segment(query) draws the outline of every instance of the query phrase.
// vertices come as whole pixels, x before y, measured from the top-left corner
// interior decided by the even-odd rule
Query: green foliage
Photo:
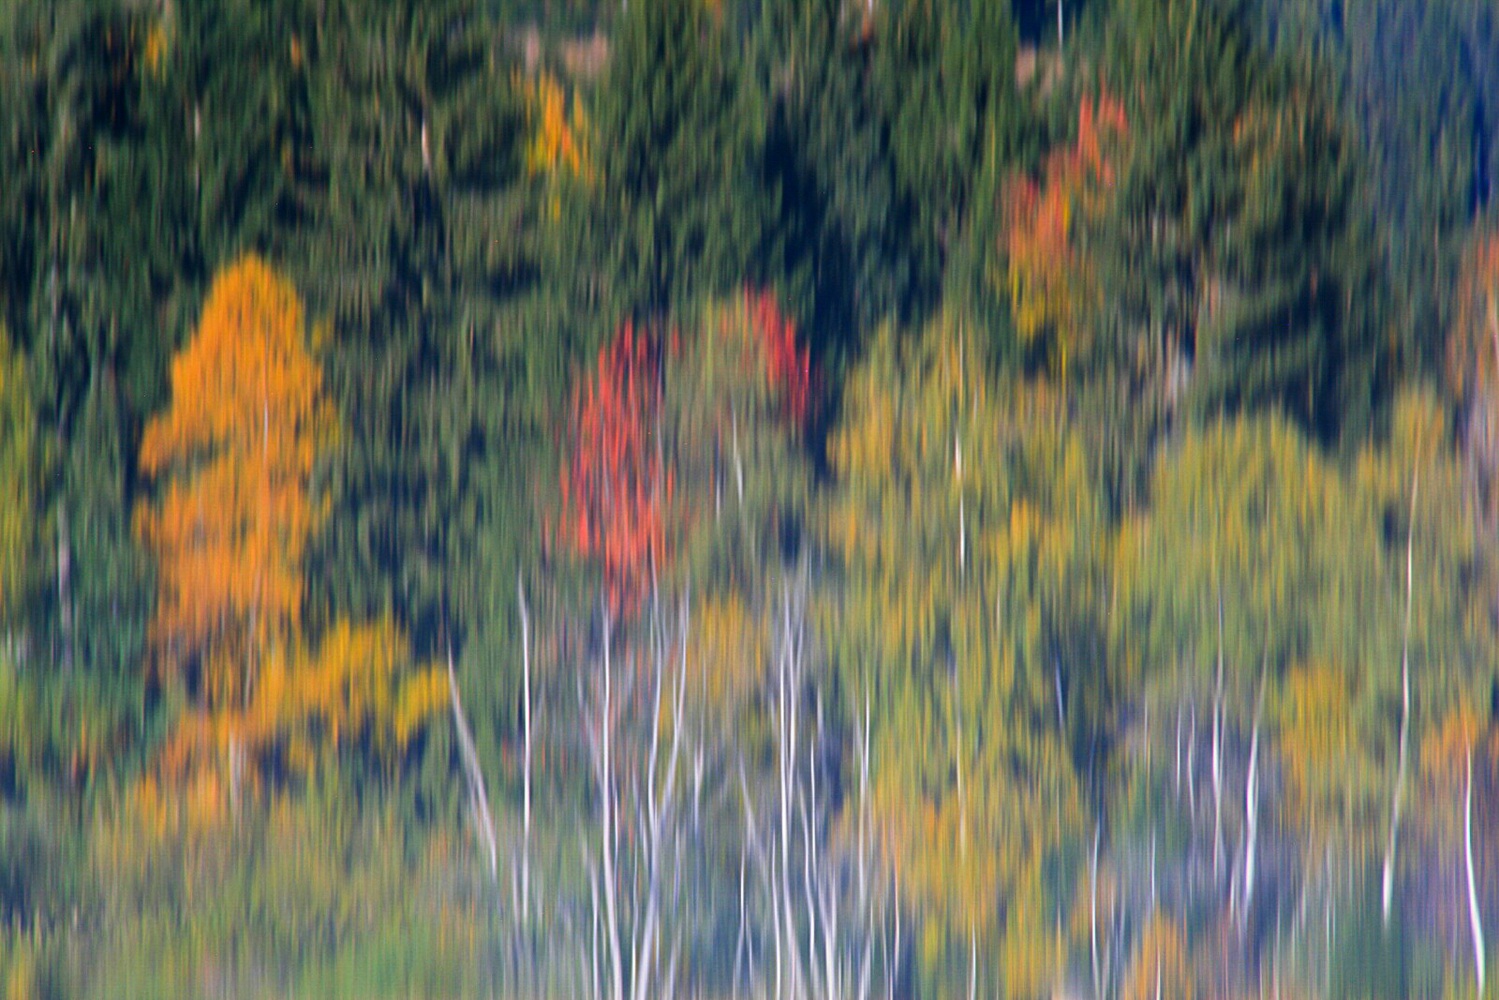
[[[812,415],[806,410],[809,375],[805,348],[796,349],[796,332],[771,296],[750,294],[708,307],[679,340],[680,353],[669,356],[665,374],[666,435],[682,533],[679,573],[701,591],[725,590],[751,595],[785,574],[804,549],[813,488],[813,471],[802,441]],[[791,346],[789,382],[775,367],[772,339]]]
[[[779,280],[792,307],[807,323],[810,343],[836,369],[858,355],[862,333],[889,317],[918,325],[935,310],[943,292],[952,288],[962,308],[984,304],[984,265],[992,242],[999,183],[1030,122],[1014,86],[1015,30],[1007,4],[914,2],[878,5],[863,11],[826,0],[769,0],[761,5],[750,48],[755,88],[766,115],[765,178],[777,198],[770,245],[784,263]]]
[[[121,997],[201,992],[222,995],[284,995],[289,992],[457,995],[489,990],[493,973],[480,948],[493,922],[476,897],[477,883],[445,873],[457,845],[439,827],[422,834],[407,832],[389,806],[361,809],[347,790],[322,786],[298,801],[279,800],[262,813],[246,816],[234,831],[206,836],[179,828],[156,829],[125,802],[100,818],[83,868],[99,880],[99,893],[89,909],[91,960],[72,969],[84,993],[105,990]]]
[[[1490,140],[1499,128],[1499,104],[1491,96],[1499,91],[1499,23],[1484,5],[1452,0],[1361,3],[1346,10],[1326,0],[1261,0],[1262,17],[1276,50],[1333,78],[1343,112],[1356,126],[1379,224],[1373,238],[1392,293],[1395,323],[1412,361],[1434,374],[1441,364],[1440,345],[1424,332],[1448,327],[1451,306],[1449,295],[1464,232],[1475,216],[1494,204],[1499,168],[1499,147]]]
[[[599,84],[593,120],[598,177],[595,185],[583,194],[582,216],[569,253],[582,288],[597,288],[588,297],[607,317],[656,319],[702,296],[726,292],[742,281],[770,272],[775,262],[762,258],[767,201],[752,167],[759,159],[759,117],[742,80],[742,62],[725,28],[723,11],[701,0],[659,0],[628,5],[615,35],[608,71]]]
[[[897,196],[895,177],[871,78],[871,56],[861,25],[834,0],[768,0],[761,6],[750,49],[755,92],[765,111],[765,181],[775,194],[774,249],[784,260],[783,290],[793,310],[808,323],[818,354],[834,360],[857,352],[860,331],[901,308],[911,282],[893,219]]]
[[[909,287],[897,304],[900,315],[919,319],[932,312],[952,267],[951,286],[959,296],[972,296],[981,285],[982,269],[978,263],[995,234],[982,223],[991,221],[999,169],[1014,157],[1028,123],[1015,83],[1016,31],[1009,3],[936,3],[916,1],[882,5],[873,30],[872,76],[876,104],[888,133],[896,190],[893,222],[907,266]]]
[[[1104,298],[1116,304],[1105,333],[1120,374],[1141,379],[1140,401],[1154,413],[1170,414],[1182,404],[1201,417],[1278,407],[1324,440],[1357,441],[1372,424],[1371,403],[1390,374],[1392,345],[1371,254],[1373,230],[1357,148],[1333,105],[1319,93],[1314,73],[1268,56],[1255,45],[1240,3],[1173,4],[1156,0],[1122,0],[1111,13],[1105,80],[1126,99],[1133,152],[1121,173],[1114,217],[1102,224]]]

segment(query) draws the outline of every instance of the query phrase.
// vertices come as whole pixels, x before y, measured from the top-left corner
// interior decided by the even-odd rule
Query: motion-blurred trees
[[[1113,305],[1104,325],[1119,377],[1139,380],[1138,399],[1152,413],[1168,415],[1190,401],[1190,412],[1205,416],[1279,407],[1324,440],[1356,441],[1369,427],[1394,354],[1372,253],[1372,227],[1356,145],[1332,102],[1321,96],[1312,73],[1257,47],[1238,3],[1183,4],[1128,0],[1114,7],[1109,24],[1104,79],[1124,100],[1131,127],[1130,156],[1121,166],[1114,213],[1094,234],[1110,247],[1100,255],[1104,295]]]
[[[151,630],[154,674],[163,687],[190,705],[163,760],[169,779],[187,770],[238,802],[242,782],[254,781],[256,757],[305,714],[315,714],[336,745],[341,727],[358,731],[372,717],[409,735],[415,721],[441,703],[442,687],[421,676],[400,696],[393,694],[405,643],[390,626],[366,638],[352,636],[348,624],[340,625],[317,659],[306,658],[303,634],[303,561],[309,539],[327,513],[327,500],[311,491],[314,469],[335,435],[335,414],[323,391],[321,369],[309,353],[302,301],[290,284],[255,255],[238,260],[214,281],[196,335],[173,363],[171,407],[148,424],[142,441],[141,469],[165,485],[159,500],[140,508],[136,529],[159,564],[159,598]],[[287,753],[306,770],[308,754],[292,745]],[[227,782],[213,762],[227,756]]]
[[[844,411],[829,448],[839,487],[823,529],[844,583],[826,635],[851,717],[862,717],[865,697],[872,701],[872,784],[876,815],[907,906],[927,928],[917,954],[921,980],[940,990],[961,980],[978,945],[986,983],[997,972],[1006,992],[1035,992],[1061,972],[1062,956],[1051,929],[1071,894],[1045,876],[1078,830],[1083,798],[1070,751],[1069,716],[1086,733],[1088,714],[1105,703],[1091,687],[1103,677],[1083,659],[1099,652],[1092,596],[1101,579],[1096,546],[1102,524],[1080,446],[1045,387],[1008,386],[1012,400],[993,387],[973,331],[959,319],[939,318],[915,340],[899,342],[887,327],[849,380]]]
[[[15,351],[5,327],[0,323],[0,485],[0,558],[0,620],[10,632],[21,608],[30,565],[35,557],[34,542],[37,534],[35,516],[38,465],[36,423],[24,358]]]

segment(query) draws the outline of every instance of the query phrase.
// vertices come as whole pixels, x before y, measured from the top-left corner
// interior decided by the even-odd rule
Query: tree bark
[[[1468,910],[1474,953],[1478,996],[1484,996],[1486,965],[1485,945],[1480,911],[1476,889],[1472,840],[1472,744],[1467,748],[1465,803],[1465,855]]]
[[[447,663],[451,707],[459,740],[460,753],[468,780],[470,795],[470,803],[476,825],[485,843],[490,863],[492,880],[497,880],[497,850],[493,822],[488,803],[482,773],[470,729],[462,706],[454,668],[451,647],[448,648]]]
[[[1385,855],[1382,876],[1382,916],[1384,924],[1388,928],[1392,905],[1393,881],[1398,835],[1402,812],[1406,770],[1407,766],[1410,705],[1409,641],[1412,599],[1412,547],[1419,472],[1413,472],[1407,543],[1406,576],[1406,605],[1403,636],[1402,665],[1402,702],[1396,782],[1392,794],[1390,834]]]
[[[1258,753],[1265,682],[1264,671],[1262,667],[1259,695],[1257,699],[1251,743],[1250,760],[1246,783],[1246,836],[1243,899],[1241,915],[1241,932],[1246,930],[1252,899],[1256,862],[1256,851],[1258,816]]]
[[[1222,738],[1223,716],[1223,672],[1224,668],[1223,645],[1223,602],[1220,588],[1218,603],[1218,652],[1213,715],[1212,746],[1212,773],[1214,808],[1214,842],[1213,867],[1215,878],[1220,872],[1223,840],[1222,835]]]
[[[521,883],[521,914],[523,923],[529,923],[531,818],[532,806],[532,735],[531,712],[531,674],[529,650],[529,613],[519,572],[517,576],[517,596],[522,628],[523,678],[523,837]]]
[[[612,670],[610,640],[612,622],[607,612],[604,617],[603,709],[600,723],[598,778],[601,803],[603,886],[607,940],[610,960],[611,996],[616,1000],[624,1000],[623,964],[618,916],[614,821],[614,791],[612,773]]]
[[[1090,874],[1090,950],[1091,968],[1095,999],[1103,996],[1099,962],[1097,926],[1097,877],[1100,836],[1100,826],[1095,820],[1095,833],[1092,850]]]

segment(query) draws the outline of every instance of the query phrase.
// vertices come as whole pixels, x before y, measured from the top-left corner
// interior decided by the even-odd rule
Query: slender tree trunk
[[[888,971],[887,992],[887,998],[893,998],[899,976],[901,961],[902,927],[902,916],[899,893],[899,870],[898,862],[894,872],[893,883],[894,889],[892,899],[894,914],[894,930],[893,953]]]
[[[1218,601],[1218,650],[1213,717],[1212,746],[1212,773],[1214,808],[1214,843],[1213,866],[1215,878],[1220,872],[1223,841],[1222,832],[1222,739],[1223,717],[1223,675],[1224,667],[1223,644],[1223,600],[1220,586]]]
[[[1402,678],[1402,702],[1396,782],[1392,794],[1390,831],[1382,874],[1382,914],[1384,925],[1388,927],[1392,905],[1393,880],[1399,828],[1401,820],[1407,763],[1410,704],[1409,641],[1412,599],[1412,546],[1415,524],[1415,514],[1418,485],[1418,472],[1413,472],[1407,543],[1406,576],[1406,599],[1401,670]]]
[[[1097,925],[1097,878],[1100,837],[1100,826],[1095,820],[1095,834],[1092,851],[1090,873],[1090,954],[1092,975],[1095,998],[1101,998],[1103,986],[1100,973]]]
[[[1470,744],[1467,750],[1466,773],[1464,834],[1465,838],[1465,858],[1468,913],[1472,937],[1478,993],[1479,997],[1484,996],[1486,965],[1485,945],[1481,917],[1476,888],[1472,839],[1472,748]]]
[[[1195,762],[1197,714],[1194,694],[1190,707],[1189,730],[1187,749],[1186,771],[1189,805],[1189,811],[1193,821],[1190,825],[1195,843],[1196,815]]]
[[[977,959],[976,930],[972,918],[970,918],[970,952],[969,975],[969,985],[968,994],[969,1000],[977,1000]]]
[[[791,885],[791,821],[797,781],[795,763],[798,745],[799,652],[791,618],[790,594],[783,593],[783,630],[778,673],[778,720],[780,795],[780,885],[784,947],[790,974],[791,995],[800,997],[806,993],[796,937]]]
[[[611,995],[615,1000],[623,1000],[625,993],[618,913],[614,823],[615,797],[612,770],[612,668],[610,642],[612,623],[607,612],[604,617],[603,708],[600,724],[600,745],[598,775],[602,814],[602,848],[601,855],[606,931],[610,963]]]
[[[1183,705],[1179,699],[1175,733],[1175,769],[1174,773],[1175,793],[1178,803],[1180,798],[1182,761],[1181,757],[1182,739]]]
[[[451,707],[459,741],[460,753],[468,780],[471,807],[475,823],[485,844],[490,862],[492,880],[497,880],[497,848],[492,817],[487,800],[487,795],[478,757],[462,705],[454,668],[451,647],[448,648],[447,663]]]
[[[532,808],[532,731],[531,708],[531,669],[529,651],[529,613],[519,572],[517,576],[517,596],[522,628],[523,678],[523,837],[521,883],[521,914],[523,923],[529,923],[531,818]]]
[[[858,907],[865,920],[858,993],[859,1000],[866,1000],[869,994],[874,940],[874,908],[868,892],[870,804],[869,795],[870,697],[866,686],[863,724],[859,736],[860,793],[858,845]]]
[[[592,996],[597,1000],[602,999],[602,988],[598,955],[599,945],[599,898],[597,870],[585,851],[585,867],[587,868],[591,903],[590,968],[593,992]]]
[[[1246,832],[1243,897],[1241,917],[1241,931],[1246,930],[1252,901],[1256,864],[1256,852],[1258,817],[1258,753],[1262,710],[1264,698],[1265,676],[1263,666],[1259,694],[1257,700],[1251,742],[1250,760],[1246,783]]]

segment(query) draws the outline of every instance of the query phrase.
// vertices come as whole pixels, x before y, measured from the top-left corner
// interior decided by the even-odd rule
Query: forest
[[[4,0],[0,17],[0,987],[3,996],[904,998],[1479,997],[1499,995],[1499,2],[1467,0]]]

